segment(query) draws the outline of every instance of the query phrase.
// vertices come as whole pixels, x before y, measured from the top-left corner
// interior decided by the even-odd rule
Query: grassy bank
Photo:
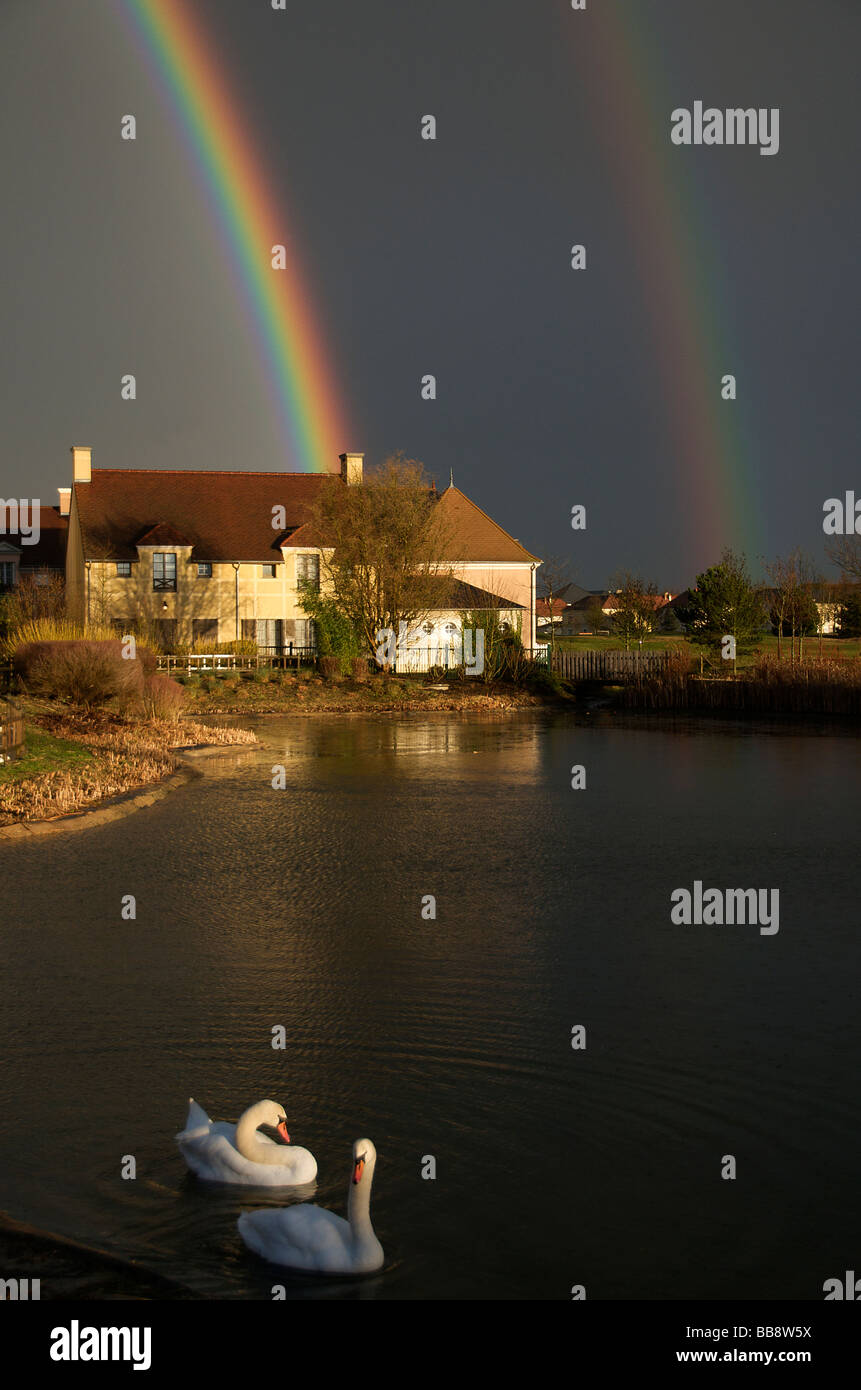
[[[433,689],[425,677],[385,677],[377,673],[361,681],[348,677],[324,679],[312,668],[301,668],[298,673],[261,668],[257,671],[179,676],[189,697],[187,708],[192,716],[245,713],[265,714],[360,713],[365,712],[510,710],[535,707],[545,702],[546,696],[536,689],[504,684],[485,685],[474,677],[462,681],[440,682],[446,689]]]
[[[254,735],[245,730],[211,728],[193,721],[142,720],[102,711],[85,711],[43,700],[19,699],[27,729],[25,756],[0,768],[0,826],[26,821],[50,819],[92,808],[109,797],[147,787],[173,772],[179,764],[178,749],[194,744],[232,744],[254,742]]]

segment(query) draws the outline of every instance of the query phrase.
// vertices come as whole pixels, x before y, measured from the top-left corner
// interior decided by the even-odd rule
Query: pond
[[[0,1089],[0,1144],[5,1210],[20,1220],[123,1257],[196,1297],[267,1298],[278,1281],[292,1298],[567,1299],[578,1284],[590,1299],[821,1299],[823,1281],[856,1266],[861,1245],[861,1139],[857,795],[860,742],[854,735],[700,721],[618,722],[609,716],[261,718],[259,747],[202,758],[199,777],[152,807],[111,825],[3,846],[0,999],[5,1037]],[[353,1139],[370,1136],[379,1151],[370,1213],[387,1255],[384,1272],[358,1284],[286,1277],[245,1250],[234,1225],[241,1209],[286,1203],[290,1194],[207,1186],[187,1173],[174,1143],[191,1095],[215,1117],[232,1119],[263,1096],[283,1102],[292,1140],[313,1150],[320,1166],[315,1200],[343,1214]],[[779,892],[779,930],[671,921],[671,894],[695,885]],[[127,1155],[135,1157],[135,1179],[121,1176]],[[50,1296],[51,1270],[42,1268],[42,1298]]]

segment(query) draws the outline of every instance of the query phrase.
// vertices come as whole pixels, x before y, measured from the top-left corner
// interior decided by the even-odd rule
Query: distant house
[[[66,571],[68,612],[82,622],[103,620],[124,631],[142,616],[155,629],[165,650],[178,643],[204,646],[246,637],[273,651],[315,647],[313,625],[299,604],[302,586],[324,584],[323,547],[310,526],[313,506],[324,488],[360,485],[363,477],[363,454],[343,454],[337,474],[93,469],[90,448],[74,447]],[[437,496],[453,552],[429,612],[434,638],[457,622],[463,609],[494,609],[502,620],[519,627],[527,648],[535,644],[535,573],[541,562],[453,485]],[[273,530],[273,517],[285,522]]]
[[[65,572],[65,559],[68,529],[69,488],[60,490],[60,500],[57,506],[39,506],[37,510],[38,518],[38,533],[35,527],[36,517],[28,510],[28,526],[34,524],[32,540],[26,540],[15,531],[4,526],[0,539],[0,590],[10,591],[19,585],[22,579],[30,578],[36,583],[46,581],[52,575],[63,576]]]

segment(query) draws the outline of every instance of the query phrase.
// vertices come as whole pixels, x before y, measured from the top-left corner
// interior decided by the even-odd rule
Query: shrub
[[[320,672],[324,680],[329,681],[337,679],[341,673],[341,661],[340,657],[331,655],[320,656],[318,662]]]
[[[353,656],[351,664],[351,673],[354,679],[358,681],[363,681],[367,680],[369,671],[368,660],[365,656]]]
[[[238,639],[225,642],[221,642],[217,644],[208,643],[208,650],[217,654],[231,654],[239,656],[257,656],[258,652],[257,642],[252,639]]]
[[[140,703],[145,717],[173,722],[179,719],[187,700],[187,692],[171,678],[162,674],[153,674],[144,679],[140,697]]]
[[[86,707],[105,704],[114,697],[128,698],[138,692],[154,666],[156,658],[145,648],[138,649],[138,659],[124,659],[121,641],[62,640],[27,642],[17,647],[13,659],[13,667],[31,691],[49,698],[63,699]]]

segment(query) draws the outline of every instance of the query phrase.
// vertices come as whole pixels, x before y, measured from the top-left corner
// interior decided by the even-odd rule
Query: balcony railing
[[[154,577],[153,582],[153,587],[154,591],[170,591],[175,592],[177,587],[176,576],[171,577]]]

